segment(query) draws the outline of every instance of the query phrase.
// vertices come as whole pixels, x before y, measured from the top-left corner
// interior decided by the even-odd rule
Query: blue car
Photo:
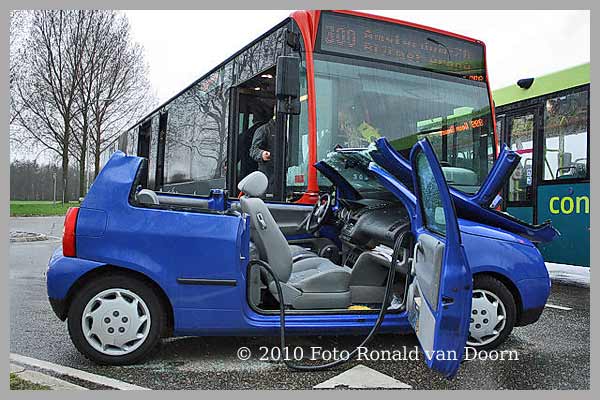
[[[325,188],[315,206],[263,202],[262,196],[269,182],[263,173],[253,172],[238,183],[243,197],[231,200],[223,190],[212,190],[208,197],[156,192],[140,187],[148,164],[145,159],[116,152],[99,174],[80,207],[68,210],[62,245],[52,256],[47,271],[47,291],[53,310],[61,320],[67,320],[70,337],[78,350],[96,363],[116,365],[134,363],[148,355],[162,337],[217,335],[277,335],[280,330],[279,308],[282,301],[286,308],[286,333],[299,335],[364,334],[371,329],[383,304],[388,310],[379,332],[388,333],[415,332],[429,366],[450,377],[457,372],[465,346],[487,349],[500,345],[515,327],[533,323],[541,315],[550,290],[550,281],[544,262],[533,241],[551,240],[557,234],[550,225],[530,226],[491,208],[492,201],[519,156],[505,148],[477,194],[468,196],[448,187],[443,171],[428,140],[420,140],[412,149],[410,160],[404,159],[383,138],[368,149],[334,151],[317,164]],[[390,267],[396,271],[389,301],[383,302]],[[275,280],[251,260],[266,261],[281,285],[278,292]],[[403,237],[400,261],[391,266],[392,247]],[[454,352],[458,357],[436,357],[437,352]]]

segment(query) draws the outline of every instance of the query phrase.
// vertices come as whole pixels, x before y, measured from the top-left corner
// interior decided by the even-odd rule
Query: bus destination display
[[[479,44],[460,39],[406,26],[354,16],[336,13],[324,12],[321,16],[318,42],[318,48],[322,51],[342,55],[349,55],[425,68],[436,71],[455,74],[476,81],[485,81],[485,75],[483,57],[483,47]]]

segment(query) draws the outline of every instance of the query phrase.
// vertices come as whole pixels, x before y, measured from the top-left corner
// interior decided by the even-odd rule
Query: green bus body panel
[[[536,78],[529,89],[525,89],[521,88],[515,84],[510,86],[493,91],[493,98],[496,107],[536,97],[555,92],[590,83],[590,63],[580,65]]]
[[[589,183],[580,183],[572,184],[567,183],[563,184],[542,185],[538,186],[538,221],[542,222],[549,219],[562,235],[553,241],[539,246],[546,261],[573,265],[590,266],[590,188]]]
[[[513,207],[515,206],[511,207],[507,207],[506,211],[513,216],[528,223],[533,224],[533,207],[527,207],[523,206],[519,207]]]

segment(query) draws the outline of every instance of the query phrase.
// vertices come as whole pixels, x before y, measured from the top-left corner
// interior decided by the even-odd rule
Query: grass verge
[[[10,216],[16,217],[39,216],[60,216],[65,215],[68,208],[78,206],[79,202],[62,203],[58,202],[54,205],[52,201],[13,201],[10,202]]]
[[[13,373],[10,373],[10,390],[48,390],[52,389],[49,386],[33,383],[23,379]]]

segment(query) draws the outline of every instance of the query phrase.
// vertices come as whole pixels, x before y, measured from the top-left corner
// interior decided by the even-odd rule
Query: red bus
[[[352,11],[295,11],[294,13],[163,104],[122,135],[106,153],[119,149],[148,158],[147,187],[155,190],[205,196],[213,188],[226,188],[232,197],[238,196],[237,183],[262,163],[249,153],[256,132],[266,123],[273,125],[270,135],[271,172],[267,201],[311,203],[328,182],[320,179],[313,164],[337,147],[366,147],[378,137],[386,136],[405,156],[417,140],[426,136],[431,140],[450,184],[466,192],[475,192],[485,177],[496,155],[495,119],[487,73],[484,44],[479,40],[408,22]],[[299,67],[285,72],[300,82],[294,113],[276,112],[276,82],[283,72],[277,69],[280,57],[296,57]]]

